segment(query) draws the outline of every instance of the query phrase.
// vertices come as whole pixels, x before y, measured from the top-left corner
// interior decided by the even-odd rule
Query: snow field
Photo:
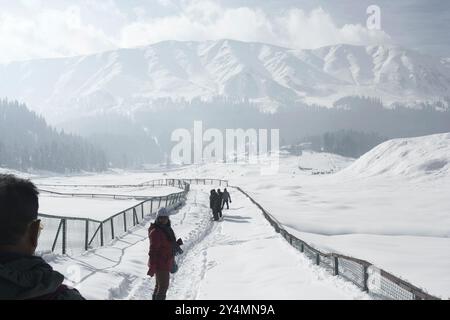
[[[171,174],[175,176],[206,176],[230,180],[230,185],[239,185],[266,209],[294,235],[324,252],[335,252],[366,260],[383,269],[443,299],[450,297],[450,236],[450,202],[448,197],[450,185],[450,134],[442,134],[416,138],[392,140],[380,145],[356,161],[326,154],[305,152],[299,157],[284,155],[280,156],[280,169],[276,175],[262,176],[258,166],[233,164],[207,164]],[[332,169],[336,166],[339,170],[348,167],[336,174],[316,176],[298,167],[325,170]]]
[[[43,192],[41,192],[39,200],[39,212],[43,214],[68,217],[89,218],[95,220],[104,220],[122,211],[137,205],[145,200],[142,199],[121,199],[99,198],[93,198],[89,196],[81,196],[73,197],[69,195],[59,195]],[[138,196],[157,197],[181,192],[180,188],[163,186],[157,187],[146,186],[144,187],[130,187],[110,188],[75,186],[70,187],[54,186],[44,186],[43,190],[61,193],[76,193],[103,195],[101,194],[112,195]]]

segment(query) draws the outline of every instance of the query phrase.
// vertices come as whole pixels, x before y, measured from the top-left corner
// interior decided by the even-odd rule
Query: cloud
[[[369,30],[364,26],[356,24],[348,24],[338,28],[331,16],[321,8],[306,12],[297,8],[290,9],[277,15],[271,15],[261,9],[248,7],[226,8],[211,0],[189,1],[178,14],[168,16],[148,19],[130,23],[122,29],[119,41],[120,45],[128,47],[138,46],[165,40],[213,40],[227,38],[245,41],[258,41],[296,48],[313,48],[340,43],[363,45],[377,44],[389,42],[390,38],[385,32],[378,30]]]
[[[366,45],[390,42],[389,36],[382,31],[370,30],[361,25],[355,24],[337,26],[330,14],[320,8],[308,12],[297,8],[290,8],[275,14],[258,7],[226,7],[213,0],[187,0],[176,3],[172,0],[161,0],[154,5],[172,9],[166,15],[155,17],[150,14],[155,11],[148,4],[126,8],[117,6],[116,2],[112,0],[103,1],[83,0],[74,5],[69,1],[58,1],[58,7],[48,7],[42,0],[20,0],[22,10],[13,9],[0,11],[0,62],[46,57],[55,57],[87,54],[122,47],[135,47],[166,40],[213,40],[226,38],[244,41],[255,41],[295,48],[313,48],[340,43]]]
[[[292,47],[303,48],[315,48],[328,45],[342,43],[358,45],[370,45],[390,42],[390,37],[384,32],[380,30],[370,30],[359,24],[347,24],[342,27],[337,27],[331,16],[320,7],[308,13],[298,9],[292,9],[283,16],[277,18],[277,24],[280,28],[278,35],[279,39]]]
[[[4,12],[0,14],[0,37],[1,41],[0,48],[0,61],[21,60],[34,58],[67,56],[95,52],[101,50],[106,50],[115,48],[116,44],[113,39],[100,29],[96,28],[94,25],[85,23],[82,18],[79,6],[70,6],[63,10],[48,9],[42,10],[31,19],[26,16],[22,16],[12,15]]]

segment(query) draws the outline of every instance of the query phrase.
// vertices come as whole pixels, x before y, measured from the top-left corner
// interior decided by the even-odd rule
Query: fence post
[[[142,203],[141,208],[142,220],[144,220],[144,203]]]
[[[113,218],[110,219],[111,223],[111,228],[112,238],[111,240],[115,239],[114,228]]]
[[[60,224],[59,224],[57,232],[52,246],[52,252],[54,252],[56,247],[58,238],[61,230],[62,228],[63,220],[60,220]]]
[[[166,196],[166,201],[165,206],[167,209],[167,206],[169,198],[170,197]]]
[[[85,223],[85,251],[89,250],[88,249],[88,245],[89,239],[88,240],[89,232],[89,220],[86,220]]]
[[[66,219],[63,219],[62,232],[63,232],[62,247],[62,254],[65,255],[66,253],[66,234],[67,236],[66,229]]]
[[[138,221],[137,216],[136,210],[134,207],[133,210],[133,226],[136,226],[137,224],[137,219]]]
[[[127,232],[127,225],[126,212],[121,213],[123,214],[124,226],[124,232]]]
[[[101,246],[104,246],[104,237],[103,226],[103,222],[101,222],[100,225],[100,234],[101,240],[100,238],[101,242]]]
[[[368,267],[369,266],[365,265],[363,267],[363,291],[368,292]]]
[[[339,269],[338,258],[339,257],[335,256],[333,258],[334,264],[333,262],[334,268],[334,275],[337,276],[339,275]]]
[[[305,243],[301,242],[301,252],[304,253],[304,244]]]
[[[158,210],[161,206],[162,197],[159,197],[159,201],[158,208]]]
[[[316,264],[319,265],[320,265],[320,254],[318,253],[316,253]]]
[[[150,200],[151,204],[150,213],[148,214],[152,214],[153,212],[153,199]]]

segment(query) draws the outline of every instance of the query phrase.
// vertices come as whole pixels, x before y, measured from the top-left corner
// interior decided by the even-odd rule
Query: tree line
[[[172,132],[179,128],[192,129],[194,121],[202,120],[204,129],[215,128],[222,130],[239,128],[246,129],[280,129],[280,146],[297,145],[309,141],[314,150],[337,153],[345,156],[358,157],[380,143],[388,139],[420,136],[437,133],[450,132],[450,98],[430,103],[418,104],[414,106],[399,104],[392,106],[385,105],[381,99],[355,96],[349,96],[336,101],[333,108],[290,101],[280,104],[276,112],[267,112],[260,109],[259,105],[247,99],[231,97],[219,97],[206,101],[197,98],[190,101],[182,100],[161,99],[135,109],[130,117],[114,113],[91,116],[63,124],[58,130],[48,126],[43,118],[27,110],[26,105],[4,100],[0,102],[0,166],[24,170],[31,168],[62,172],[83,170],[92,171],[102,170],[107,167],[130,168],[141,168],[146,164],[167,162],[167,158],[175,144],[171,139]]]
[[[44,118],[27,109],[26,105],[18,102],[1,99],[0,104],[0,167],[14,169],[22,171],[35,170],[44,170],[62,173],[66,173],[82,171],[102,171],[108,167],[107,159],[103,151],[85,140],[73,134],[66,134],[63,130],[59,131],[52,127],[48,126]]]

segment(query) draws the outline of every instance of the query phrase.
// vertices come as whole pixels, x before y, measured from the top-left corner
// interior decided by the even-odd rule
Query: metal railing
[[[134,227],[140,224],[149,216],[157,212],[159,208],[165,207],[171,210],[179,206],[184,202],[186,195],[190,188],[189,184],[182,180],[178,179],[167,179],[163,180],[155,180],[139,185],[129,185],[129,187],[142,186],[170,186],[179,187],[183,191],[163,196],[150,196],[152,197],[125,195],[100,194],[66,193],[44,190],[39,191],[59,196],[99,198],[120,199],[131,199],[142,200],[139,204],[118,213],[102,221],[93,219],[73,217],[58,216],[43,214],[38,214],[44,226],[44,229],[39,240],[37,252],[41,254],[50,252],[66,254],[76,254],[97,247],[102,246],[114,239],[121,236]],[[76,185],[77,188],[84,186]],[[95,187],[92,184],[88,187]],[[73,185],[69,187],[76,187]]]
[[[335,253],[324,253],[314,248],[304,241],[299,239],[285,230],[279,222],[265,209],[247,193],[239,187],[234,187],[252,201],[262,212],[264,216],[277,232],[281,234],[290,244],[304,254],[317,265],[324,268],[333,275],[342,277],[358,286],[362,290],[368,293],[373,297],[377,299],[406,300],[438,300],[440,299],[427,293],[423,290],[395,276],[390,273],[378,268],[369,262],[351,257]]]
[[[190,184],[205,185],[217,185],[225,187],[228,187],[229,183],[228,184],[228,180],[214,179],[181,179],[184,181]]]
[[[88,185],[82,185],[78,184],[74,185],[62,184],[37,184],[38,187],[83,187],[106,188],[121,188],[128,187],[132,188],[147,187],[168,186],[172,186],[177,187],[183,189],[184,187],[184,179],[158,179],[154,180],[147,181],[139,184],[125,184],[103,185],[96,185],[92,184]]]
[[[143,200],[139,204],[118,213],[103,221],[92,219],[38,214],[44,226],[44,229],[41,234],[37,251],[40,254],[48,253],[75,254],[94,248],[102,246],[126,233],[143,222],[145,218],[154,214],[162,207],[172,210],[183,204],[191,184],[198,184],[228,186],[228,181],[216,179],[158,179],[135,185],[38,185],[50,187],[94,187],[105,188],[170,186],[183,189],[179,192],[163,196],[140,196],[105,194],[71,193],[64,193],[40,189],[41,192],[59,196],[117,199],[130,199]]]

